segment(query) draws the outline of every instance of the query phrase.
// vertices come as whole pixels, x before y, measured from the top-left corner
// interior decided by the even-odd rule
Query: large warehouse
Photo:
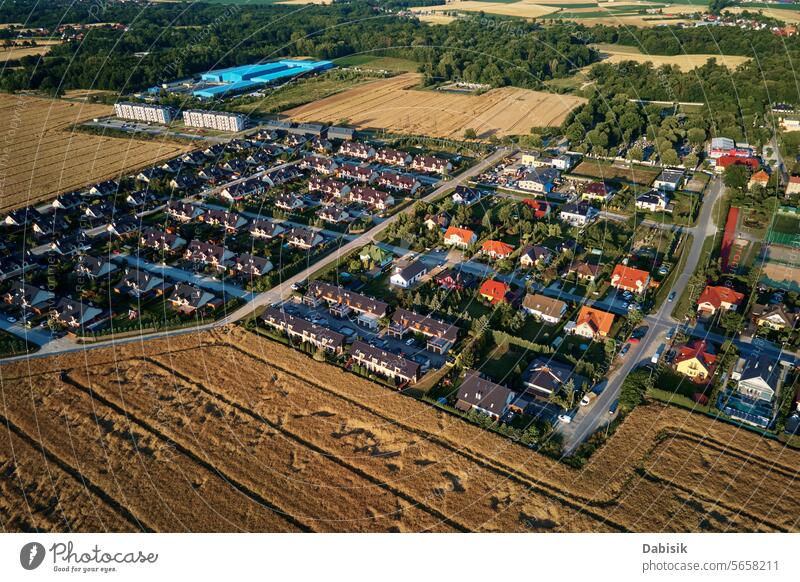
[[[247,65],[212,71],[202,75],[202,81],[211,85],[191,92],[196,97],[207,99],[218,98],[255,89],[265,85],[287,80],[304,74],[320,72],[331,68],[335,65],[330,61],[283,60],[275,62]]]

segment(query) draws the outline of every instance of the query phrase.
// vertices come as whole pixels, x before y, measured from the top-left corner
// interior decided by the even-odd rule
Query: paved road
[[[568,424],[560,423],[558,429],[564,438],[564,454],[571,454],[580,443],[614,417],[608,412],[611,405],[618,397],[622,383],[629,373],[638,366],[647,363],[661,344],[665,343],[667,331],[679,323],[670,316],[674,302],[665,301],[655,313],[647,316],[643,323],[648,326],[648,332],[640,342],[633,345],[604,382],[604,389],[593,404],[579,409],[572,422]],[[705,238],[716,233],[718,217],[713,215],[714,205],[724,190],[721,178],[716,178],[710,185],[703,199],[700,213],[696,226],[684,230],[694,236],[689,252],[688,258],[680,274],[674,280],[670,291],[680,295],[697,268]]]
[[[19,322],[12,323],[7,321],[6,316],[0,317],[0,329],[19,338],[26,340],[31,344],[35,344],[41,346],[49,342],[53,339],[49,329],[43,329],[39,327],[29,329],[25,327]]]
[[[414,205],[408,207],[390,217],[362,235],[342,245],[339,249],[293,276],[283,281],[268,291],[257,296],[250,302],[223,319],[219,321],[219,326],[245,318],[259,308],[276,302],[288,296],[291,292],[292,284],[305,280],[313,273],[355,250],[374,241],[376,237],[398,219],[401,215],[411,213]],[[428,202],[434,200],[449,190],[465,182],[474,176],[479,174],[502,158],[511,154],[514,150],[507,148],[501,148],[480,162],[449,180],[444,182],[437,188],[421,200]]]

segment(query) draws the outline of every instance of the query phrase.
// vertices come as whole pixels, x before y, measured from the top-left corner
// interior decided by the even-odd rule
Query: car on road
[[[646,334],[648,330],[648,326],[641,326],[635,329],[634,329],[631,335],[631,338],[642,339]]]
[[[676,293],[677,292],[673,291],[668,295],[668,302],[672,302],[675,298],[676,297]]]
[[[677,328],[670,328],[667,333],[666,336],[666,340],[671,340],[675,333],[676,329]]]
[[[597,398],[597,394],[593,392],[587,392],[589,393],[585,394],[580,402],[581,407],[582,406],[586,406],[590,404]]]
[[[626,343],[622,348],[619,353],[620,358],[625,356],[625,355],[629,350],[631,345],[630,343]]]
[[[609,408],[609,414],[615,414],[618,408],[619,401],[618,400],[614,400]]]
[[[15,323],[17,320],[13,317],[7,317],[7,321],[10,323]]]
[[[569,412],[562,412],[564,413],[558,415],[558,420],[563,423],[567,424],[571,423],[572,419],[572,417]]]
[[[291,286],[291,290],[294,291],[299,291],[303,289],[307,286],[307,280],[304,280],[293,283]]]
[[[639,343],[640,342],[639,338],[631,336],[628,341],[631,345],[634,345]]]

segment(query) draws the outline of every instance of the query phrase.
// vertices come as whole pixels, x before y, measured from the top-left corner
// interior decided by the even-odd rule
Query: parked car
[[[17,321],[16,318],[12,317],[7,317],[7,321],[10,323],[15,323]]]
[[[567,424],[571,423],[572,419],[572,418],[568,412],[564,412],[564,413],[558,415],[558,420],[563,423]]]
[[[631,334],[631,338],[642,339],[646,334],[648,330],[648,326],[640,326],[635,329]]]
[[[618,407],[619,401],[617,400],[615,400],[611,405],[609,409],[609,414],[613,414],[616,413]]]
[[[673,291],[668,295],[668,302],[672,302],[675,299],[676,293],[677,292]]]
[[[588,392],[590,393],[585,394],[580,403],[581,406],[586,406],[590,404],[597,398],[597,394],[593,392]]]
[[[408,346],[413,346],[415,341],[414,338],[410,338],[404,343]]]
[[[631,345],[630,343],[626,343],[622,348],[619,353],[620,358],[625,356],[625,355],[629,350]]]

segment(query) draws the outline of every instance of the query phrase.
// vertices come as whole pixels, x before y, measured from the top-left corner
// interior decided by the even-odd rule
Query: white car
[[[406,340],[405,344],[408,346],[412,346],[413,345],[415,340],[413,338],[409,338],[411,339]]]
[[[15,323],[17,320],[13,317],[7,317],[7,321],[10,323]]]
[[[567,413],[563,413],[557,416],[559,421],[564,423],[567,424],[571,423],[572,419],[572,417]]]

